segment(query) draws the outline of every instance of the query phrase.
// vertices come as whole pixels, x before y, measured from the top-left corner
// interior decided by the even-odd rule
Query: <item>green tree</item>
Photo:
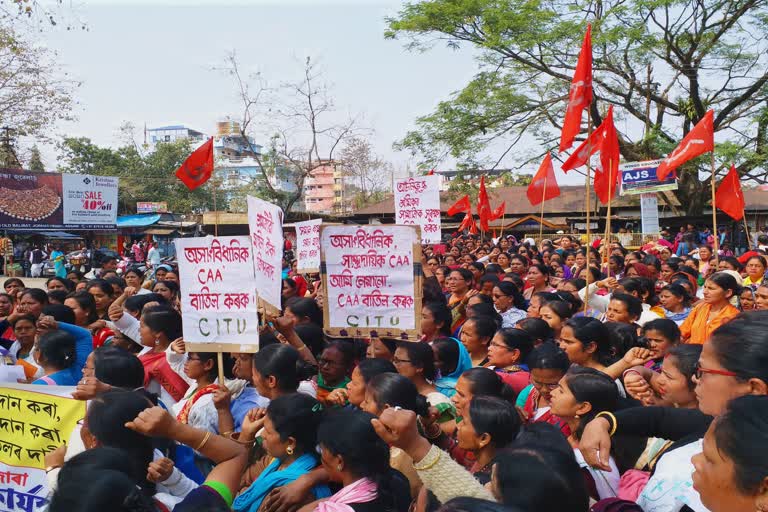
[[[41,172],[45,172],[45,167],[42,161],[41,154],[39,149],[37,145],[34,145],[31,150],[29,159],[28,164],[28,168],[30,171]]]
[[[188,140],[158,144],[155,150],[145,155],[141,153],[135,145],[125,145],[115,149],[97,146],[88,138],[67,138],[59,144],[60,162],[58,171],[69,173],[120,177],[119,195],[120,213],[135,213],[136,202],[143,201],[167,202],[170,211],[177,213],[199,213],[213,208],[212,185],[207,184],[190,191],[175,175],[176,170],[193,150]]]
[[[718,171],[736,161],[742,178],[767,183],[768,133],[768,1],[756,0],[606,0],[595,3],[583,0],[426,0],[406,3],[397,16],[389,19],[386,37],[407,39],[409,48],[423,50],[440,41],[451,47],[469,46],[478,51],[478,72],[466,86],[438,105],[433,113],[416,119],[417,129],[405,135],[399,144],[431,163],[449,155],[466,162],[492,158],[499,161],[506,155],[518,161],[538,160],[543,152],[556,148],[567,99],[568,89],[587,22],[593,23],[594,88],[596,100],[589,111],[596,126],[610,103],[616,106],[622,155],[628,162],[667,155],[709,108],[715,111]],[[680,175],[679,200],[690,215],[700,213],[707,200],[708,180],[700,180],[698,171],[709,172],[707,157],[687,165]],[[536,154],[519,149],[520,140],[535,138],[542,144]]]

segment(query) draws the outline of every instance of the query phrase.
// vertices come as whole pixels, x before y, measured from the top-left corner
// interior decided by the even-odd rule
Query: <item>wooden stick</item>
[[[213,193],[213,204],[215,213],[214,222],[215,220],[214,229],[214,236],[218,237],[219,214],[217,206],[217,185],[214,178],[212,183]]]
[[[611,173],[612,165],[612,160],[609,158],[608,180],[609,178],[609,200],[608,204],[605,234],[604,241],[604,249],[606,257],[606,262],[607,276],[611,278],[610,272],[610,268],[608,264],[611,229],[612,200],[613,186],[613,181]]]
[[[543,227],[544,205],[544,198],[546,197],[547,179],[547,175],[544,178],[544,184],[542,196],[541,209],[540,221],[539,240],[539,245],[540,247],[542,242],[543,236]]]
[[[749,251],[751,243],[751,242],[747,221],[746,211],[744,211],[743,220],[744,225],[745,229],[745,233],[747,240],[747,248]],[[732,246],[734,245],[732,242]]]
[[[715,183],[716,172],[715,167],[715,159],[714,150],[711,153],[711,193],[712,215],[712,220],[714,244],[714,249],[715,263],[719,264],[719,237],[717,233],[716,214],[716,205],[715,196],[716,192]]]
[[[225,380],[224,373],[223,355],[222,351],[217,353],[218,375],[218,380],[219,385],[224,385]]]
[[[591,193],[590,189],[591,173],[591,125],[591,110],[589,106],[587,108],[588,117],[587,154],[587,162],[586,160],[587,169],[585,189],[586,199],[586,235],[587,240],[586,245],[587,264],[586,287],[584,306],[584,313],[586,314],[588,307],[589,297],[590,293],[589,290],[591,274],[589,270],[589,252],[591,232],[590,220],[591,206]]]

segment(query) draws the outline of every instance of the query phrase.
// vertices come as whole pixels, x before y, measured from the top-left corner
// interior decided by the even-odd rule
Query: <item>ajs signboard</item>
[[[116,224],[118,189],[118,178],[101,176],[27,172],[18,170],[2,169],[0,173],[0,229],[20,229],[39,230],[62,229],[82,230],[89,229],[114,229]]]
[[[670,174],[664,181],[659,181],[656,172],[657,167],[661,164],[662,160],[650,160],[652,161],[628,162],[620,165],[621,177],[621,195],[633,195],[670,190],[677,190],[678,187],[675,173]]]

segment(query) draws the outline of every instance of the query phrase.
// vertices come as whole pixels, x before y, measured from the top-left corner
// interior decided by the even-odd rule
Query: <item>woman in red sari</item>
[[[161,401],[169,408],[175,404],[183,398],[189,386],[186,381],[171,368],[166,359],[166,350],[173,341],[182,337],[182,320],[180,314],[174,309],[167,305],[153,306],[145,311],[141,318],[140,327],[140,340],[142,345],[149,348],[139,358],[143,365],[145,373],[144,386],[148,391],[159,395]]]

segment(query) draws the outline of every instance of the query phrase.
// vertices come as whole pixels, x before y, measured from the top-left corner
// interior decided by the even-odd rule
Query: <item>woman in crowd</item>
[[[489,345],[487,366],[497,372],[501,377],[516,393],[520,393],[529,383],[529,368],[526,363],[534,345],[534,339],[528,332],[515,328],[502,328],[496,332]]]
[[[14,297],[18,297],[18,293],[24,290],[26,287],[22,280],[17,278],[8,278],[3,283],[3,287],[6,293]]]
[[[693,489],[697,491],[704,506],[712,512],[720,512],[765,510],[768,499],[768,455],[765,450],[768,445],[768,399],[764,396],[743,396],[735,399],[728,403],[726,410],[708,429],[703,440],[702,452],[695,455],[692,459],[694,470],[692,477]]]
[[[673,443],[659,458],[647,483],[640,494],[637,503],[645,510],[661,510],[680,511],[686,504],[695,511],[702,508],[699,494],[691,488],[692,456],[701,452],[702,439],[714,416],[718,416],[725,412],[728,402],[742,395],[768,395],[768,338],[764,335],[768,327],[768,313],[758,311],[739,316],[715,330],[703,346],[695,376],[698,410],[663,407],[634,407],[615,412],[613,416],[601,415],[587,426],[582,437],[580,446],[583,457],[593,467],[607,469],[607,457],[612,443],[610,433],[670,439]]]
[[[330,481],[342,486],[341,490],[329,498],[325,506],[323,501],[311,503],[302,508],[299,512],[329,512],[337,510],[348,510],[344,505],[355,512],[406,512],[410,503],[410,494],[407,481],[402,475],[392,470],[389,465],[389,447],[374,431],[371,421],[375,417],[365,412],[341,410],[327,416],[320,425],[318,435],[322,464]]]
[[[180,291],[179,286],[176,282],[163,280],[157,282],[152,288],[153,293],[158,294],[164,298],[168,304],[170,304],[174,309],[179,310],[180,308]]]
[[[115,299],[114,291],[112,285],[104,279],[95,279],[87,282],[87,292],[92,295],[95,303],[98,319],[105,320],[109,320],[108,313],[109,307]]]
[[[398,343],[392,338],[371,337],[366,352],[366,358],[376,358],[385,359],[389,361],[393,360],[395,351]]]
[[[687,318],[691,311],[690,303],[691,299],[688,294],[686,289],[678,284],[669,284],[662,288],[659,294],[659,298],[664,314],[664,318],[674,321],[679,327]]]
[[[745,271],[747,275],[742,282],[743,286],[756,287],[761,284],[768,268],[768,264],[765,257],[761,255],[754,255],[747,260],[744,266]]]
[[[544,303],[541,307],[539,312],[541,319],[548,323],[553,330],[554,334],[554,339],[558,339],[560,335],[562,328],[566,321],[574,315],[576,305],[574,301],[555,300]],[[564,297],[570,298],[568,295]]]
[[[301,392],[281,396],[271,401],[265,412],[255,411],[248,416],[239,440],[243,442],[253,442],[257,432],[263,429],[261,436],[263,448],[273,460],[260,474],[256,480],[234,500],[233,509],[237,512],[258,512],[265,498],[272,489],[288,484],[317,467],[320,463],[315,448],[317,441],[317,431],[323,416],[323,409],[317,401]],[[331,495],[329,489],[323,485],[313,488],[314,499],[326,498]]]
[[[493,303],[497,312],[502,316],[502,327],[513,327],[521,320],[527,316],[525,309],[525,302],[522,295],[516,286],[509,282],[499,282],[493,289]]]
[[[139,357],[145,369],[144,387],[151,393],[158,395],[163,404],[168,407],[183,399],[189,387],[188,383],[170,367],[166,358],[166,351],[172,342],[182,337],[182,322],[180,314],[169,306],[165,305],[146,308],[141,318],[139,335],[141,344],[150,349]]]
[[[46,290],[49,292],[56,290],[60,290],[64,291],[68,293],[74,290],[74,283],[65,278],[59,277],[50,277],[46,282]]]
[[[495,458],[498,453],[512,443],[517,435],[521,424],[520,418],[512,403],[499,398],[487,396],[475,396],[469,401],[466,414],[458,424],[457,433],[457,444],[459,448],[472,454],[475,461],[469,470],[481,484],[487,484],[491,479],[491,470],[496,461]]]
[[[616,357],[613,351],[609,333],[604,324],[594,318],[581,317],[568,320],[563,327],[559,341],[559,346],[567,355],[572,364],[592,368],[599,371],[604,371],[606,367],[615,362]]]
[[[544,343],[533,350],[529,357],[530,379],[531,385],[518,396],[517,405],[522,408],[524,420],[529,423],[543,422],[556,426],[565,436],[569,436],[571,432],[567,422],[558,417],[551,412],[551,392],[558,387],[559,383],[570,367],[570,362],[567,355],[555,343]]]
[[[647,367],[634,367],[624,372],[623,378],[628,394],[634,398],[642,401],[644,405],[657,405],[680,408],[687,408],[694,409],[698,407],[698,403],[695,393],[695,383],[693,379],[702,349],[702,345],[679,345],[672,347],[668,350],[658,371],[653,370]]]
[[[529,302],[529,306],[527,309],[527,318],[540,318],[541,316],[540,312],[541,308],[546,302],[554,300],[559,300],[559,297],[552,292],[539,292],[532,295]]]
[[[430,343],[441,337],[450,337],[452,332],[451,329],[451,312],[444,303],[436,302],[426,302],[422,308],[422,319],[421,323],[422,339],[420,341]]]
[[[174,340],[166,352],[166,359],[172,370],[184,379],[189,386],[183,398],[174,404],[171,409],[177,420],[182,423],[213,432],[217,432],[219,416],[213,402],[214,393],[219,389],[217,354],[208,352],[185,352],[184,342],[180,340]]]
[[[106,340],[114,335],[113,331],[106,327],[106,322],[99,318],[96,303],[93,295],[84,291],[72,293],[65,299],[64,304],[73,310],[75,317],[76,325],[89,330],[92,334],[94,348],[97,348],[105,344]]]
[[[40,322],[51,323],[45,327],[53,330],[40,336],[35,353],[36,362],[43,369],[43,375],[32,383],[35,384],[73,386],[77,384],[80,379],[85,362],[92,348],[89,332],[79,328],[80,334],[77,338],[64,330],[56,330],[61,326],[51,320],[41,320]],[[68,326],[69,330],[76,326]]]
[[[318,360],[318,368],[319,372],[313,381],[316,391],[317,398],[320,403],[325,404],[329,393],[335,389],[345,388],[350,379],[349,376],[352,372],[355,357],[353,344],[345,341],[336,341],[331,344],[322,352],[321,356]]]
[[[424,343],[403,342],[398,345],[392,362],[399,374],[409,379],[415,386],[419,394],[425,397],[430,405],[439,408],[447,409],[450,404],[449,398],[438,390],[435,384],[437,373],[434,363],[434,352],[428,344]]]
[[[686,343],[703,344],[717,328],[727,322],[740,313],[738,309],[730,303],[730,299],[737,293],[738,287],[736,280],[731,276],[723,272],[718,272],[709,276],[704,285],[704,296],[702,302],[695,306],[688,317],[680,326],[682,338]]]
[[[585,425],[603,411],[612,412],[617,408],[619,397],[615,383],[606,375],[592,368],[574,367],[562,378],[558,386],[551,393],[551,412],[567,423],[571,434],[568,439],[573,447],[579,464],[589,471],[588,487],[592,498],[597,500],[617,496],[620,476],[619,470],[612,457],[608,458],[609,471],[595,470],[586,464],[578,450],[580,437]]]
[[[435,339],[432,345],[434,356],[435,365],[439,373],[435,385],[438,391],[450,398],[455,394],[458,380],[462,374],[473,366],[469,353],[463,344],[454,338],[446,337]]]
[[[488,361],[488,346],[498,327],[495,321],[489,317],[474,317],[466,320],[461,330],[460,340],[469,354],[473,366],[484,366]]]
[[[125,281],[127,286],[135,289],[137,294],[147,294],[152,292],[149,289],[143,288],[144,281],[145,277],[142,271],[135,267],[131,267],[122,275]]]
[[[525,299],[530,301],[533,295],[539,292],[550,292],[554,290],[549,284],[550,273],[550,268],[540,263],[535,263],[530,265],[526,277],[526,283],[528,287],[524,290],[523,294]]]
[[[309,368],[304,365],[298,351],[291,346],[280,344],[272,344],[264,347],[254,354],[252,359],[253,383],[258,393],[263,397],[271,400],[286,394],[294,393],[298,390],[314,397],[316,393],[313,385],[303,382],[310,377]]]
[[[742,312],[746,311],[750,311],[755,309],[755,291],[750,287],[742,287],[738,293],[739,303],[739,308]]]
[[[298,287],[296,283],[292,278],[286,278],[282,280],[282,288],[281,295],[283,303],[283,307],[285,307],[291,299],[298,298]]]
[[[659,372],[664,359],[670,350],[679,344],[681,335],[676,323],[668,319],[659,319],[647,323],[641,329],[641,334],[647,343],[647,347],[651,355],[651,360],[644,366],[655,372]]]
[[[447,286],[450,293],[448,296],[448,306],[451,312],[452,317],[451,332],[455,334],[462,326],[466,318],[466,312],[465,310],[468,299],[477,292],[472,290],[473,278],[471,272],[465,269],[454,269],[449,274],[447,280]]]

